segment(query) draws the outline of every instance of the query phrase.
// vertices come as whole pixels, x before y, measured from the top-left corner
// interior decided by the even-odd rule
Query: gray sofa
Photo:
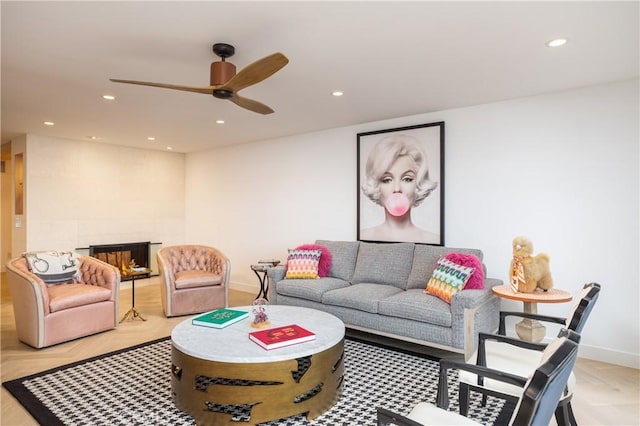
[[[343,321],[346,327],[461,353],[467,358],[472,354],[477,344],[478,332],[496,332],[499,319],[499,299],[492,294],[491,287],[502,284],[502,280],[485,278],[484,290],[464,290],[454,295],[450,304],[423,291],[440,256],[453,251],[472,254],[482,260],[482,251],[474,249],[458,249],[409,243],[374,243],[354,241],[337,241],[317,240],[316,244],[324,246],[332,253],[332,263],[328,276],[316,279],[285,279],[286,267],[282,265],[268,270],[270,284],[270,303],[275,304],[292,305],[313,308],[333,314]]]

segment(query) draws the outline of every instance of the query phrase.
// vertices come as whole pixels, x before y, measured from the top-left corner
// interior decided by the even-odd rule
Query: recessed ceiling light
[[[102,98],[106,100],[114,100],[115,98],[115,96],[111,95],[103,95]]]
[[[90,139],[92,140],[96,140],[99,138],[96,136],[86,136]]]
[[[173,147],[169,146],[167,146],[166,149],[169,150],[173,150]]]
[[[557,38],[547,42],[547,46],[550,47],[558,47],[563,45],[567,43],[568,40],[565,38]]]
[[[338,97],[343,96],[344,93],[341,91],[333,91],[332,94],[333,96]]]
[[[155,141],[156,139],[156,138],[152,136],[148,136],[150,137],[147,137],[147,140],[151,141]]]
[[[43,124],[47,126],[54,126],[55,124],[54,122],[48,121],[44,121]]]
[[[223,120],[216,120],[216,124],[223,124],[226,122]]]

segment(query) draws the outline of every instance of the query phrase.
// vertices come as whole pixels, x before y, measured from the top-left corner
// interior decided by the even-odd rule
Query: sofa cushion
[[[281,280],[275,284],[277,294],[280,295],[300,298],[321,303],[323,295],[326,291],[347,287],[351,285],[344,280],[328,277],[317,280],[295,279]]]
[[[476,249],[456,248],[416,244],[413,257],[413,263],[407,286],[408,289],[424,289],[426,284],[430,279],[439,258],[451,252],[457,252],[475,255],[481,262],[483,258],[482,251]]]
[[[287,270],[285,277],[285,279],[314,279],[318,278],[318,266],[322,251],[320,250],[289,250],[289,252],[286,264]]]
[[[452,296],[463,289],[469,279],[474,271],[474,269],[466,266],[459,265],[443,257],[437,263],[436,267],[426,287],[426,293],[439,297],[450,304]]]
[[[68,283],[73,281],[78,269],[78,263],[79,255],[71,251],[39,251],[37,252],[31,252],[23,253],[23,257],[26,259],[29,270],[36,275],[46,283],[49,284]]]
[[[379,301],[402,291],[396,287],[388,285],[376,284],[355,284],[348,287],[335,290],[327,291],[322,298],[322,303],[329,305],[345,307],[372,313],[378,313],[378,307]]]
[[[304,244],[297,247],[296,246],[296,250],[321,250],[321,254],[318,265],[318,277],[325,277],[329,275],[331,265],[332,261],[332,256],[330,251],[324,246],[316,244]]]
[[[222,276],[210,272],[199,270],[186,270],[175,273],[175,285],[176,289],[181,289],[201,287],[213,285],[218,285],[222,283]]]
[[[408,277],[411,271],[413,259],[414,243],[367,243],[361,242],[358,254],[355,271],[352,282],[353,284],[364,283],[372,283],[392,285],[401,289],[406,289]]]
[[[76,307],[110,300],[112,294],[110,290],[99,286],[80,284],[67,284],[65,285],[54,285],[48,286],[49,302],[49,306],[51,313]]]
[[[379,303],[378,314],[414,320],[445,327],[452,327],[452,317],[450,305],[437,297],[427,294],[421,289],[411,289],[409,290],[400,292],[382,300]]]
[[[328,276],[351,282],[354,272],[359,245],[359,241],[339,241],[317,240],[316,244],[324,246],[332,253],[332,261],[330,271]]]

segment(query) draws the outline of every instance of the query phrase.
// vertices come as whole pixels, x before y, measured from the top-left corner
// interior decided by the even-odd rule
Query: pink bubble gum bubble
[[[405,214],[409,210],[410,204],[409,200],[407,196],[401,193],[393,193],[387,200],[385,204],[385,208],[391,215],[396,216],[401,216]]]

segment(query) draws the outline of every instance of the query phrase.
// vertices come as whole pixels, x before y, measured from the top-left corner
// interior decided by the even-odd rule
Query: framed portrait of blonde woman
[[[358,193],[357,220],[357,239],[362,241],[383,242],[410,242],[444,246],[444,121],[425,124],[361,133],[357,134],[357,189]]]

